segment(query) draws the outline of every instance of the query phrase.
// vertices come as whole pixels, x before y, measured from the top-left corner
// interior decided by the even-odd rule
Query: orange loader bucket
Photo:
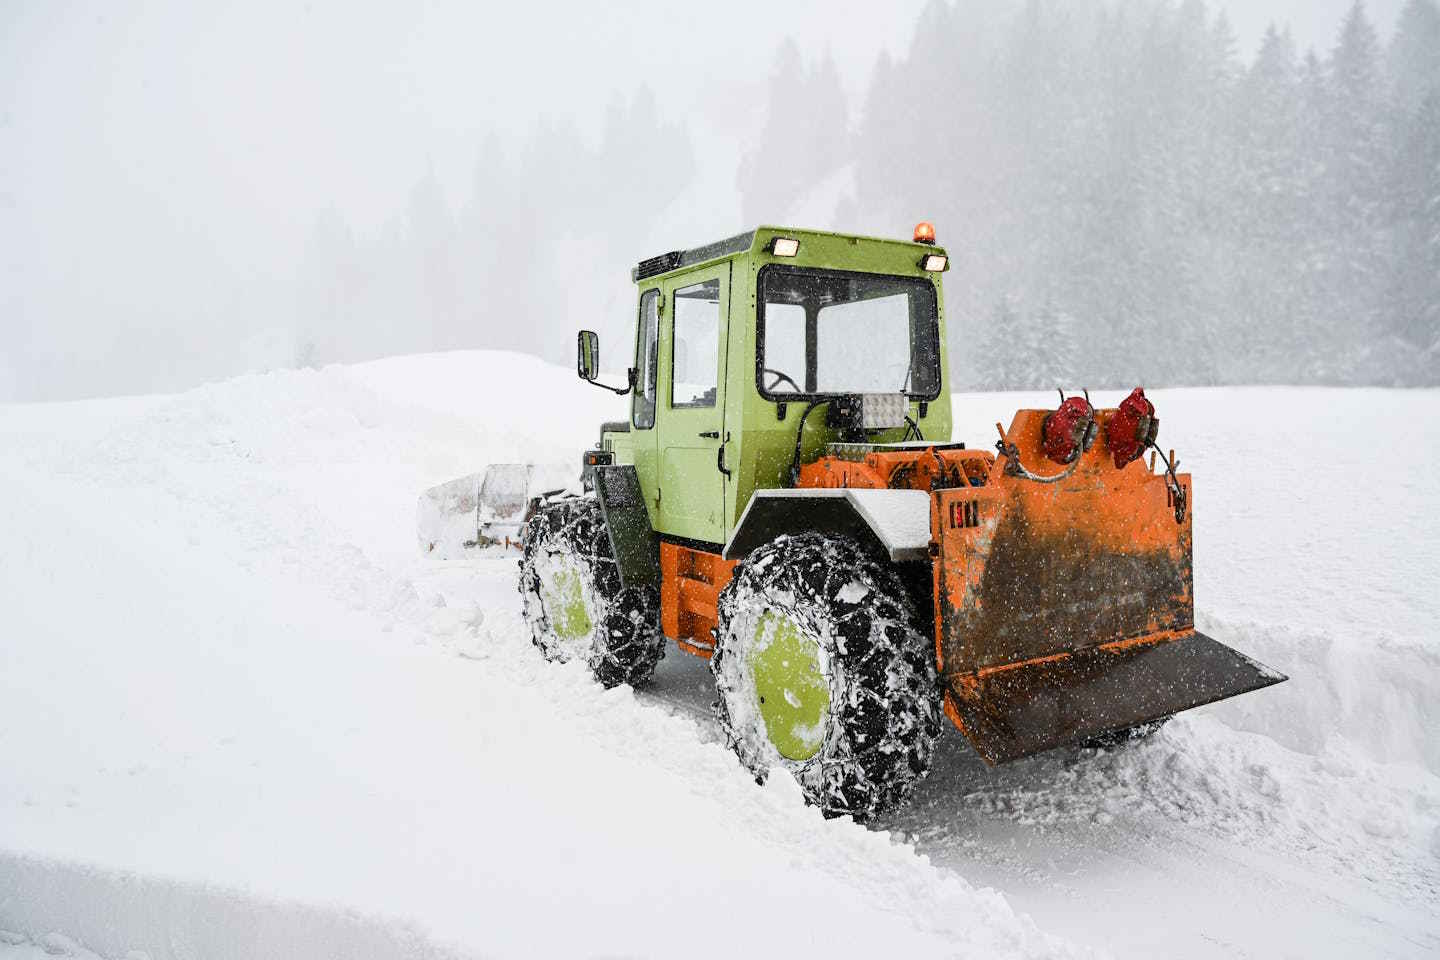
[[[1002,436],[1001,451],[985,484],[936,490],[932,499],[936,655],[945,693],[946,712],[988,762],[997,763],[1169,716],[1179,711],[1280,682],[1286,677],[1193,630],[1191,476],[1136,460],[1117,468],[1109,432],[1118,410],[1097,411],[1093,444],[1068,465],[1057,464],[1042,452],[1046,410],[1022,410]]]

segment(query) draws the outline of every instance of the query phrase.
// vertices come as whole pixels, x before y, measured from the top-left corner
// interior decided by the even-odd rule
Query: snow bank
[[[98,956],[83,944],[89,944],[111,957],[146,960],[169,956],[215,960],[248,960],[287,956],[456,960],[471,954],[436,944],[415,923],[358,914],[333,905],[308,904],[262,897],[202,882],[187,882],[24,856],[0,855],[0,890],[6,891],[0,934],[0,956],[8,960],[45,960],[57,956],[89,960]],[[69,933],[58,933],[51,927],[61,921]]]
[[[442,564],[417,556],[412,520],[418,490],[494,461],[523,458],[573,464],[601,420],[623,418],[625,402],[577,382],[572,372],[515,355],[464,353],[244,377],[174,397],[0,408],[0,598],[0,928],[34,943],[55,932],[105,956],[309,956],[323,943],[348,956],[764,954],[1045,956],[1077,953],[1016,912],[988,883],[1068,937],[1138,956],[1264,947],[1341,955],[1368,946],[1405,954],[1440,946],[1440,747],[1434,734],[1440,689],[1440,513],[1431,510],[1440,393],[1263,389],[1154,391],[1163,438],[1195,473],[1197,603],[1201,629],[1292,675],[1289,683],[1182,717],[1137,749],[1081,756],[1061,751],[989,772],[954,737],[914,805],[877,832],[818,818],[782,775],[757,789],[707,726],[705,691],[678,713],[658,698],[596,688],[580,669],[540,662],[520,621],[513,554]],[[994,421],[1046,396],[956,396],[957,439],[988,444]],[[237,939],[254,923],[254,950]]]
[[[1193,477],[1197,627],[1290,676],[1289,682],[1180,716],[1149,741],[1109,753],[1058,751],[992,771],[978,770],[968,757],[936,771],[914,810],[898,815],[891,825],[922,837],[921,847],[942,862],[985,862],[969,875],[998,885],[1053,929],[1133,955],[1209,954],[1193,942],[1182,951],[1166,931],[1188,926],[1220,955],[1241,950],[1255,953],[1426,955],[1440,946],[1440,737],[1440,513],[1416,507],[1436,493],[1424,466],[1440,462],[1440,431],[1413,428],[1440,415],[1440,392],[1251,388],[1149,391],[1162,422],[1161,445],[1174,448]],[[1091,864],[1086,873],[1134,884],[1138,856],[1168,895],[1132,889],[1136,914],[1167,917],[1163,927],[1134,926],[1100,937],[1059,898],[1070,886],[1063,865],[1083,850]],[[1053,405],[1053,394],[956,396],[957,439],[979,439],[1010,408]],[[1020,830],[1029,856],[1057,864],[1049,880],[1035,884],[1029,864],[992,866],[1013,858]],[[962,824],[988,839],[959,843],[963,830],[933,831],[931,820]],[[1146,843],[1140,855],[1134,837],[1174,837]],[[1273,920],[1304,911],[1303,924]],[[1118,850],[1124,870],[1110,873]],[[1385,451],[1407,450],[1403,463]],[[1119,399],[1096,394],[1097,406]]]
[[[1294,749],[1317,756],[1333,743],[1375,760],[1417,764],[1433,775],[1440,770],[1440,618],[1440,512],[1423,507],[1438,493],[1431,465],[1440,463],[1440,430],[1425,426],[1440,416],[1440,391],[1295,388],[1148,390],[1161,421],[1160,445],[1176,448],[1183,470],[1193,471],[1197,624],[1200,629],[1291,676],[1288,683],[1216,706],[1208,711],[1236,728],[1265,734]],[[1019,406],[1054,406],[1054,394],[955,395],[956,439],[980,439],[994,434],[993,422]],[[1097,407],[1118,402],[1118,395],[1094,394]]]
[[[593,435],[597,411],[567,412],[561,374],[509,357],[469,355],[253,376],[142,404],[0,408],[0,521],[10,545],[0,561],[5,641],[0,658],[0,928],[35,940],[56,931],[105,956],[309,956],[321,942],[351,956],[686,954],[702,956],[789,953],[1045,956],[1077,954],[1013,912],[998,893],[977,889],[889,835],[819,818],[783,776],[758,789],[730,754],[686,720],[625,690],[602,691],[578,669],[542,663],[519,620],[512,553],[441,565],[417,556],[411,526],[417,489],[490,455],[513,460],[525,417],[543,435],[520,449],[570,455]],[[235,940],[252,920],[261,928],[251,943]]]

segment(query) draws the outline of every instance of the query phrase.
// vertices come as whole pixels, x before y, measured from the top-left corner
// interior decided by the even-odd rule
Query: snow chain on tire
[[[622,587],[598,501],[593,497],[577,497],[542,506],[526,524],[519,588],[533,641],[547,660],[565,662],[574,659],[585,661],[597,680],[607,688],[626,683],[636,685],[649,681],[666,648],[659,626],[659,592],[654,586]],[[568,593],[558,597],[557,585]]]
[[[914,607],[897,572],[852,541],[815,534],[781,537],[748,555],[720,596],[716,651],[711,661],[719,695],[715,713],[729,744],[760,783],[776,765],[793,774],[808,801],[830,816],[851,815],[862,821],[904,803],[929,769],[941,723],[940,698],[932,642],[918,627]],[[793,673],[795,657],[765,659],[761,646],[778,643],[777,617],[785,620],[789,649],[799,649],[791,638],[806,637],[829,691],[818,730],[797,723],[798,741],[782,730],[778,747],[770,717],[762,716],[765,689],[776,696],[776,684],[757,674],[755,664],[791,678],[779,693],[792,708],[802,706],[804,681]],[[811,757],[791,758],[812,749]]]

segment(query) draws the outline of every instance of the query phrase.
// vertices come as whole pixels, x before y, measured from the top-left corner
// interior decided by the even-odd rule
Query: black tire
[[[576,497],[543,506],[526,523],[519,587],[532,640],[548,661],[582,660],[599,682],[607,688],[623,684],[639,685],[651,679],[666,649],[659,625],[659,595],[656,587],[622,587],[598,501],[593,497]],[[584,605],[583,617],[573,609],[546,609],[557,605],[554,579],[559,571],[574,579],[576,594]]]
[[[715,713],[728,743],[746,768],[762,783],[772,767],[784,767],[795,777],[808,801],[829,817],[848,815],[862,821],[903,804],[929,770],[942,717],[932,642],[918,627],[914,607],[895,569],[849,540],[817,534],[782,536],[748,555],[719,597],[717,641],[711,664],[719,695]],[[764,700],[752,665],[780,635],[778,627],[766,627],[767,613],[785,618],[787,632],[815,644],[820,674],[813,689],[828,689],[828,700],[815,727],[801,724],[791,729],[813,739],[787,740],[781,728],[781,743],[815,745],[813,755],[783,755],[771,732],[778,721],[760,714]],[[787,685],[783,697],[795,709],[802,705]]]
[[[1164,717],[1159,719],[1104,733],[1089,737],[1079,742],[1078,746],[1084,749],[1099,749],[1108,750],[1123,746],[1128,743],[1145,739],[1157,732],[1170,718]]]

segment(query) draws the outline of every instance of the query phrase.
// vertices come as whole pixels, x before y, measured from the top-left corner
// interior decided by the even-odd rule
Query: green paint
[[[731,263],[724,262],[701,269],[689,270],[661,283],[664,296],[659,329],[659,359],[656,429],[635,434],[638,442],[655,444],[659,481],[662,490],[657,529],[669,534],[705,542],[722,543],[728,534],[723,514],[727,483],[717,467],[718,450],[725,425],[721,391],[724,380]],[[695,371],[696,376],[718,387],[714,406],[672,406],[672,390],[683,391],[675,386],[674,356],[686,348],[675,338],[675,291],[714,280],[719,286],[719,345],[716,371]]]
[[[593,630],[593,624],[586,605],[583,581],[578,570],[568,567],[557,571],[544,585],[545,608],[555,633],[562,641],[573,642],[589,636]]]
[[[794,621],[773,610],[767,610],[759,619],[751,646],[750,671],[754,681],[759,711],[765,723],[767,735],[781,755],[791,760],[802,761],[814,756],[823,744],[825,719],[830,703],[828,684],[821,666],[819,644],[805,633]]]
[[[921,255],[946,251],[901,240],[881,239],[788,228],[759,227],[748,249],[637,282],[637,304],[646,291],[659,290],[665,297],[660,319],[655,427],[603,435],[603,445],[614,452],[616,462],[635,465],[653,526],[659,533],[723,544],[755,490],[780,487],[792,453],[802,403],[789,403],[784,421],[777,418],[777,403],[761,397],[755,381],[757,276],[762,267],[775,263],[929,279],[935,285],[939,307],[941,391],[921,419],[916,401],[909,408],[928,438],[946,442],[951,434],[951,404],[943,293],[940,275],[927,273],[918,267]],[[712,408],[676,408],[671,403],[675,290],[709,280],[719,280],[721,313],[716,405]],[[812,461],[835,435],[824,427],[823,409],[807,420],[801,458]],[[768,251],[776,235],[800,240],[798,256],[780,259]],[[723,440],[725,465],[733,472],[727,480],[717,468],[717,456]],[[903,429],[873,437],[880,442],[901,440]],[[638,331],[626,350],[638,365]],[[636,260],[655,251],[639,251]],[[718,437],[700,437],[713,431]]]

